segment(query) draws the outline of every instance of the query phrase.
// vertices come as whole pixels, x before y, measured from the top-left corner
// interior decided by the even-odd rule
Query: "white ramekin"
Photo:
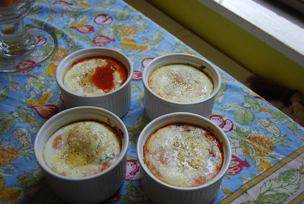
[[[56,77],[57,83],[60,88],[63,102],[66,108],[69,108],[79,106],[84,106],[84,105],[101,107],[111,111],[120,117],[124,116],[128,111],[130,105],[131,93],[131,83],[130,85],[133,69],[131,63],[125,55],[118,51],[111,49],[105,48],[93,47],[79,50],[72,53],[63,59],[58,66],[56,72]],[[116,59],[122,63],[128,70],[128,77],[126,81],[122,86],[115,90],[107,94],[100,96],[83,96],[73,93],[66,89],[63,83],[64,76],[67,70],[71,65],[74,62],[80,59],[94,56],[105,56],[112,57]]]
[[[196,203],[200,204],[211,202],[214,198],[220,185],[223,176],[228,169],[231,158],[231,149],[229,141],[227,137],[219,127],[208,119],[196,114],[183,112],[177,112],[158,117],[152,121],[142,130],[137,143],[137,150],[138,158],[143,176],[141,180],[141,184],[143,189],[147,194],[150,199],[156,203],[185,203],[189,204]],[[143,151],[143,147],[146,141],[151,134],[160,128],[173,123],[183,123],[190,124],[206,128],[214,134],[223,146],[224,161],[221,169],[215,178],[203,185],[195,187],[178,187],[167,184],[154,176],[144,162]]]
[[[126,172],[126,156],[129,139],[128,132],[126,127],[119,117],[104,109],[96,107],[82,106],[68,109],[57,114],[45,122],[43,126],[40,129],[36,137],[34,145],[35,156],[39,164],[46,173],[46,177],[49,184],[53,191],[63,199],[72,203],[93,203],[100,202],[108,198],[118,190],[122,184],[124,180]],[[99,121],[107,124],[122,134],[122,148],[119,157],[113,164],[113,165],[104,171],[98,174],[81,178],[71,178],[62,176],[52,171],[46,164],[43,157],[44,146],[50,136],[58,129],[76,121],[82,121],[85,120],[90,120]]]
[[[183,54],[170,54],[168,55],[161,56],[152,60],[144,70],[143,75],[143,81],[145,89],[144,96],[144,103],[145,111],[147,115],[150,119],[153,119],[164,114],[176,112],[190,112],[198,114],[207,117],[211,115],[214,102],[216,96],[219,91],[221,84],[221,79],[219,74],[215,67],[214,67],[201,58],[197,57],[193,55]],[[199,69],[203,69],[202,71],[208,75],[212,80],[214,87],[212,94],[208,97],[199,101],[190,103],[182,103],[169,101],[159,96],[152,91],[148,84],[148,79],[150,74],[156,69],[162,66],[172,64],[188,64],[193,66]]]

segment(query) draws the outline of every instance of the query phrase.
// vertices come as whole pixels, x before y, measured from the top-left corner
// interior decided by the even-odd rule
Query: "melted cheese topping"
[[[195,102],[210,96],[213,91],[213,84],[210,78],[203,72],[191,66],[183,64],[173,64],[169,65],[163,66],[157,69],[150,74],[148,81],[149,86],[153,92],[161,97],[170,101],[184,103],[188,103]]]
[[[82,177],[96,174],[101,172],[110,167],[112,163],[116,160],[121,150],[121,141],[113,129],[104,124],[92,121],[88,121],[84,122],[77,122],[64,127],[55,132],[48,140],[44,149],[44,158],[47,165],[55,172],[61,175],[71,177]]]
[[[158,130],[149,137],[144,146],[144,162],[153,174],[159,179],[164,182],[174,186],[187,187],[199,186],[209,181],[216,176],[221,169],[223,158],[220,145],[216,138],[209,132],[202,128],[186,124],[180,125],[173,124],[164,127]]]
[[[73,93],[84,96],[99,96],[108,93],[108,90],[104,90],[97,86],[92,82],[92,78],[95,73],[97,68],[101,68],[107,66],[109,62],[107,58],[98,57],[94,58],[90,58],[81,60],[71,66],[65,74],[63,82],[66,89]],[[120,73],[117,68],[113,73],[113,87],[111,87],[111,91],[118,89],[125,81],[127,77]],[[118,62],[116,66],[122,66]],[[125,69],[124,67],[120,69]],[[126,70],[123,71],[127,72]]]

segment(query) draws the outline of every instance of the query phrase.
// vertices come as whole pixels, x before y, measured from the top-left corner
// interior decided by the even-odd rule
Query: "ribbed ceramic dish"
[[[176,112],[190,112],[198,114],[207,117],[211,115],[212,110],[216,95],[219,91],[221,84],[221,79],[219,74],[217,70],[211,65],[201,58],[192,55],[184,54],[171,54],[163,56],[153,59],[144,70],[143,75],[143,81],[145,90],[144,95],[144,103],[145,111],[147,115],[150,119],[153,119],[164,114]],[[199,69],[209,76],[213,83],[214,88],[212,94],[208,97],[199,101],[190,103],[181,103],[169,101],[159,96],[152,91],[148,83],[148,79],[151,73],[156,69],[162,66],[168,65],[170,64],[188,64]]]
[[[69,55],[63,59],[57,67],[56,76],[57,83],[61,91],[62,100],[66,108],[69,108],[79,106],[95,106],[104,108],[114,113],[120,117],[124,116],[128,111],[130,105],[131,93],[131,85],[130,85],[133,69],[130,61],[125,55],[118,51],[112,49],[104,48],[96,48],[92,48],[82,49],[74,52]],[[74,62],[80,59],[94,56],[106,56],[111,57],[121,62],[127,68],[128,72],[128,76],[126,82],[122,86],[115,90],[107,94],[100,96],[82,96],[71,92],[66,89],[63,83],[64,76],[67,70],[71,65]]]
[[[231,158],[231,149],[229,141],[227,137],[219,127],[208,119],[196,114],[183,112],[178,112],[161,116],[153,120],[142,130],[137,143],[137,152],[142,174],[141,184],[143,189],[154,203],[174,204],[178,203],[197,204],[208,203],[213,200],[220,185],[222,178],[228,169]],[[221,169],[217,175],[210,181],[200,186],[194,187],[178,187],[170,185],[160,180],[155,176],[151,172],[144,161],[143,152],[143,148],[146,141],[150,135],[160,128],[170,124],[174,124],[176,123],[183,123],[195,125],[210,130],[217,138],[222,145],[223,149],[224,161]]]
[[[35,156],[39,164],[45,172],[48,183],[54,192],[66,201],[73,203],[94,203],[101,202],[113,195],[120,187],[124,180],[126,172],[126,156],[129,139],[128,132],[126,127],[119,117],[104,109],[96,107],[82,106],[84,107],[79,107],[68,109],[57,114],[45,122],[43,126],[40,129],[36,137],[34,145]],[[43,157],[44,146],[51,135],[59,129],[71,123],[78,121],[83,121],[85,120],[92,120],[102,122],[110,126],[121,133],[122,137],[122,148],[119,156],[115,162],[107,169],[101,173],[90,176],[79,178],[71,178],[62,176],[54,172],[47,166]]]

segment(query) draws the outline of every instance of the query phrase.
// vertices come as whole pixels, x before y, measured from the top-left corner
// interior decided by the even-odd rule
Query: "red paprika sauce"
[[[115,89],[114,76],[115,71],[119,74],[121,82],[120,81],[120,86],[124,84],[127,79],[128,73],[127,69],[126,68],[122,63],[115,59],[111,57],[105,56],[97,56],[95,57],[90,57],[81,59],[73,63],[72,66],[79,63],[90,60],[95,59],[99,59],[106,60],[106,65],[101,67],[96,67],[95,71],[90,80],[95,86],[101,89],[106,93],[108,93],[114,89]]]

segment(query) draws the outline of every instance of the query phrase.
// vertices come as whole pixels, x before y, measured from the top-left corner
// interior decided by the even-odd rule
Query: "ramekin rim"
[[[84,98],[88,98],[92,99],[97,98],[109,96],[119,91],[128,85],[131,81],[133,74],[133,64],[131,60],[123,53],[116,49],[111,48],[95,47],[91,47],[89,48],[85,48],[77,50],[73,52],[68,55],[63,59],[61,61],[57,67],[56,72],[56,82],[60,88],[67,92],[68,93],[76,97]],[[124,84],[113,91],[112,91],[109,93],[103,95],[93,96],[85,96],[74,93],[66,89],[62,82],[63,78],[61,79],[59,75],[59,67],[72,55],[76,55],[76,57],[79,53],[92,50],[96,50],[94,49],[102,50],[106,50],[116,52],[124,57],[128,62],[130,66],[129,74],[127,79]],[[61,76],[64,77],[64,76],[65,75]]]
[[[142,168],[149,177],[159,184],[167,188],[177,190],[186,191],[190,191],[199,190],[207,187],[212,185],[218,181],[224,176],[228,169],[231,161],[232,152],[231,151],[231,146],[230,142],[228,138],[221,128],[220,128],[213,122],[209,119],[200,115],[194,113],[186,112],[173,112],[175,113],[171,113],[160,116],[149,122],[141,132],[138,138],[137,143],[137,154],[139,163]],[[140,149],[141,147],[142,149],[145,142],[144,140],[140,145],[140,141],[142,137],[144,137],[142,133],[146,131],[152,125],[162,119],[169,117],[177,116],[178,115],[185,115],[195,117],[203,120],[208,122],[210,124],[221,133],[222,137],[223,138],[225,142],[225,146],[227,146],[227,150],[228,155],[226,155],[225,166],[222,166],[221,170],[220,171],[215,177],[205,184],[193,187],[181,187],[168,184],[162,181],[152,174],[152,173],[148,168],[144,162],[143,157],[143,155],[140,155]],[[190,122],[186,122],[184,123],[188,123]]]
[[[56,114],[47,120],[40,128],[36,136],[34,143],[34,152],[37,162],[42,169],[51,175],[60,179],[68,181],[81,181],[93,179],[101,176],[106,174],[119,165],[123,160],[127,153],[129,142],[129,136],[128,131],[125,125],[121,119],[115,114],[103,108],[98,107],[94,106],[77,106],[79,107],[70,108],[62,111]],[[125,143],[121,149],[119,158],[107,169],[97,174],[92,175],[79,178],[76,178],[63,176],[51,170],[46,164],[41,161],[40,160],[38,155],[39,153],[43,154],[43,152],[38,152],[37,148],[39,144],[38,143],[39,135],[41,135],[42,130],[55,120],[56,122],[56,118],[64,114],[69,114],[69,112],[76,111],[80,109],[94,109],[96,110],[105,112],[105,113],[110,115],[116,119],[120,124],[121,125],[124,132],[124,137]]]
[[[204,59],[200,57],[191,54],[179,53],[172,53],[170,54],[162,55],[151,60],[144,70],[143,73],[143,84],[144,86],[149,92],[151,94],[160,100],[170,104],[184,106],[189,106],[203,103],[210,100],[216,96],[220,90],[222,81],[221,77],[218,71],[215,66],[208,62]],[[182,103],[171,101],[159,96],[155,93],[151,89],[149,86],[147,81],[148,79],[147,73],[150,65],[152,63],[163,58],[169,57],[171,56],[181,56],[192,57],[203,61],[214,71],[218,79],[218,81],[216,89],[213,89],[213,91],[211,95],[205,98],[189,103]],[[212,79],[214,81],[213,76]]]

